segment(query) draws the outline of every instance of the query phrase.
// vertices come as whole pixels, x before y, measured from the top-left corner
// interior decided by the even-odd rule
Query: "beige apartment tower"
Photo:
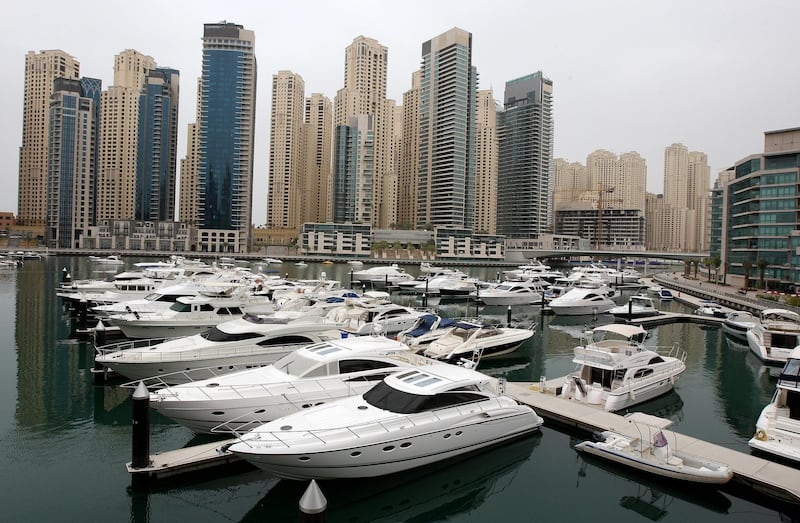
[[[331,198],[332,183],[331,174],[333,120],[332,102],[322,94],[315,93],[305,100],[305,113],[303,127],[303,148],[301,174],[300,173],[301,213],[298,229],[304,223],[322,223],[330,221],[332,215]]]
[[[412,87],[403,94],[400,149],[398,155],[397,207],[396,222],[401,227],[413,228],[417,222],[417,198],[419,151],[420,119],[421,71],[417,71],[412,74]]]
[[[272,86],[270,133],[269,182],[267,218],[267,227],[271,229],[299,229],[301,225],[302,171],[305,100],[305,83],[301,76],[290,71],[284,70],[273,75]]]
[[[53,80],[57,78],[80,80],[80,64],[75,58],[61,50],[46,50],[38,53],[34,52],[27,53],[25,59],[24,97],[23,105],[22,142],[19,153],[18,194],[18,209],[17,224],[44,228],[46,221],[49,123],[49,113],[50,99],[53,92]]]
[[[473,222],[473,230],[478,233],[496,235],[497,215],[498,145],[496,118],[496,106],[492,90],[478,90],[476,98],[477,102],[476,124],[475,198]]]
[[[139,120],[139,99],[146,75],[151,70],[156,68],[155,59],[130,49],[122,52],[115,57],[114,72],[114,84],[101,94],[100,127],[97,185],[97,219],[134,219],[135,213]]]

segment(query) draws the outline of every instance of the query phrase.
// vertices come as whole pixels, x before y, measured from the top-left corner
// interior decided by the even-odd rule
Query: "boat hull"
[[[249,452],[246,442],[238,443],[231,450],[265,471],[282,478],[301,480],[312,479],[336,479],[373,477],[391,474],[449,459],[509,441],[529,434],[538,429],[543,420],[528,408],[510,416],[494,417],[477,417],[459,424],[434,427],[422,424],[427,430],[423,432],[396,434],[389,438],[382,431],[379,437],[362,437],[357,440],[357,444],[340,447],[322,444],[307,448],[305,453],[298,449],[289,452],[271,453]]]

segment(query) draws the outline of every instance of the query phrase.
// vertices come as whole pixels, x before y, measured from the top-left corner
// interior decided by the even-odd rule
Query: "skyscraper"
[[[417,196],[417,226],[432,225],[465,228],[472,228],[474,199],[475,157],[475,122],[477,79],[477,72],[472,63],[472,34],[459,28],[454,28],[423,43],[420,88],[419,154]]]
[[[46,245],[55,248],[76,248],[80,246],[80,239],[94,223],[95,209],[95,181],[97,154],[99,110],[101,91],[101,80],[86,78],[79,80],[59,78],[54,81],[49,114],[48,180],[46,206],[47,210]]]
[[[177,133],[179,98],[179,71],[171,69],[157,68],[148,72],[140,95],[135,214],[137,220],[150,220],[171,221],[175,219],[176,176],[177,158]]]
[[[311,222],[315,223],[331,221],[332,212],[331,198],[332,184],[331,176],[332,140],[332,105],[330,100],[322,94],[315,93],[305,100],[304,133],[304,151],[302,157],[301,196],[301,223]]]
[[[111,219],[129,220],[135,218],[138,160],[139,162],[139,131],[140,117],[139,106],[146,75],[157,66],[153,58],[129,48],[115,56],[114,71],[114,83],[102,93],[100,115],[100,136],[97,181],[97,216],[98,220]]]
[[[411,228],[417,225],[417,198],[419,179],[419,156],[420,122],[421,117],[420,108],[421,83],[422,71],[418,70],[412,74],[412,87],[403,94],[400,147],[398,165],[398,177],[396,198],[397,204],[396,223],[404,228]]]
[[[498,113],[498,135],[499,139],[497,232],[511,238],[536,238],[552,226],[553,154],[553,122],[552,109],[553,83],[539,72],[507,82],[504,97],[504,110]]]
[[[237,252],[247,252],[249,244],[251,221],[253,170],[253,156],[256,98],[256,58],[254,52],[255,39],[253,31],[245,30],[242,25],[224,22],[204,24],[202,71],[197,122],[199,126],[198,161],[198,225],[204,229],[238,231],[238,245],[226,247]]]
[[[334,126],[353,126],[357,120],[356,128],[364,130],[365,122],[369,122],[370,164],[355,163],[348,166],[348,176],[356,176],[355,184],[335,185],[343,177],[333,172],[334,192],[351,187],[359,187],[359,194],[334,195],[334,200],[358,201],[361,211],[368,210],[359,220],[377,227],[388,227],[389,215],[395,215],[387,207],[384,197],[393,200],[394,190],[392,182],[393,167],[392,160],[392,109],[394,104],[386,98],[388,50],[376,40],[363,36],[357,36],[345,50],[344,86],[338,91],[334,101]],[[342,129],[346,136],[341,140],[334,135],[334,144],[346,143],[351,137],[353,129],[347,130]],[[336,147],[333,152],[335,166],[342,165],[337,156],[340,152]],[[349,158],[359,162],[362,155]],[[347,151],[341,151],[342,155],[352,153]]]
[[[300,229],[300,201],[302,197],[301,188],[303,141],[302,136],[305,105],[305,83],[301,76],[285,69],[273,75],[272,85],[270,135],[269,180],[267,226],[274,229]]]
[[[496,105],[492,90],[478,90],[477,97],[476,128],[475,197],[473,224],[474,231],[494,235],[496,231],[497,193],[498,144],[496,129]]]
[[[47,198],[48,149],[49,143],[49,106],[53,89],[53,81],[57,78],[78,80],[80,76],[80,66],[78,60],[61,50],[46,50],[39,53],[29,52],[25,58],[25,78],[22,135],[22,144],[19,152],[18,207],[17,224],[24,225],[45,227],[47,216],[46,202]]]
[[[375,150],[375,137],[374,116],[369,114],[350,117],[349,125],[337,125],[335,130],[333,180],[333,221],[339,223],[371,223],[374,201],[374,173],[372,169]]]

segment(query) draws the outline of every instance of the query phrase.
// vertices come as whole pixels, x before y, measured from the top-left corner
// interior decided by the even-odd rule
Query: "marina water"
[[[0,518],[4,521],[122,521],[263,522],[298,521],[298,503],[308,483],[280,480],[253,469],[215,470],[167,482],[134,487],[124,465],[131,459],[131,390],[118,387],[119,382],[96,384],[92,375],[93,351],[91,342],[74,338],[75,321],[54,294],[65,266],[75,279],[102,277],[86,258],[49,256],[0,273],[0,433]],[[548,425],[538,434],[466,459],[383,478],[319,483],[328,501],[328,522],[412,521],[416,522],[553,521],[791,521],[798,517],[791,509],[740,487],[710,488],[678,485],[633,473],[578,454],[571,447],[587,435]],[[678,343],[688,354],[687,369],[672,393],[633,409],[671,419],[677,431],[744,452],[760,411],[773,394],[778,369],[765,366],[743,346],[730,342],[720,330],[683,322],[653,328],[647,344],[663,346]],[[537,322],[535,336],[512,355],[482,363],[483,371],[513,381],[538,382],[541,377],[555,378],[573,370],[572,352],[582,329],[613,320],[610,316],[580,317],[541,316],[538,306],[512,308],[513,322]],[[153,412],[150,449],[153,453],[209,441]],[[321,271],[348,286],[350,267],[344,264],[296,266],[286,262],[280,266],[261,267],[294,277],[317,278]],[[428,302],[449,316],[476,316],[476,306],[468,302],[437,303],[432,299]],[[508,310],[501,308],[477,308],[478,315],[504,323]],[[486,279],[496,278],[497,268],[463,268],[467,273]],[[396,301],[421,307],[421,297],[403,294]],[[688,312],[680,303],[661,303],[661,309]],[[418,267],[407,266],[414,275]]]

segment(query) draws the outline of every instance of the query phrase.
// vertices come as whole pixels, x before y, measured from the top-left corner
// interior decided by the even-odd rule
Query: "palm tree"
[[[750,276],[750,272],[752,267],[752,263],[747,259],[742,262],[742,266],[744,274],[744,288],[749,290],[750,282],[749,284]]]
[[[692,260],[688,258],[684,258],[683,263],[684,261],[684,276],[688,278],[690,276],[691,272],[691,268]]]
[[[708,281],[710,284],[711,280],[711,268],[713,264],[712,259],[710,258],[704,258],[703,260],[703,264],[705,267],[707,271],[708,275]]]
[[[759,271],[759,277],[760,285],[759,283],[760,288],[765,289],[765,272],[768,265],[768,261],[761,259],[757,259],[756,263]]]
[[[719,270],[721,265],[721,261],[719,257],[716,256],[711,258],[711,266],[714,268],[715,272],[715,279],[714,281],[718,283],[719,279]]]

